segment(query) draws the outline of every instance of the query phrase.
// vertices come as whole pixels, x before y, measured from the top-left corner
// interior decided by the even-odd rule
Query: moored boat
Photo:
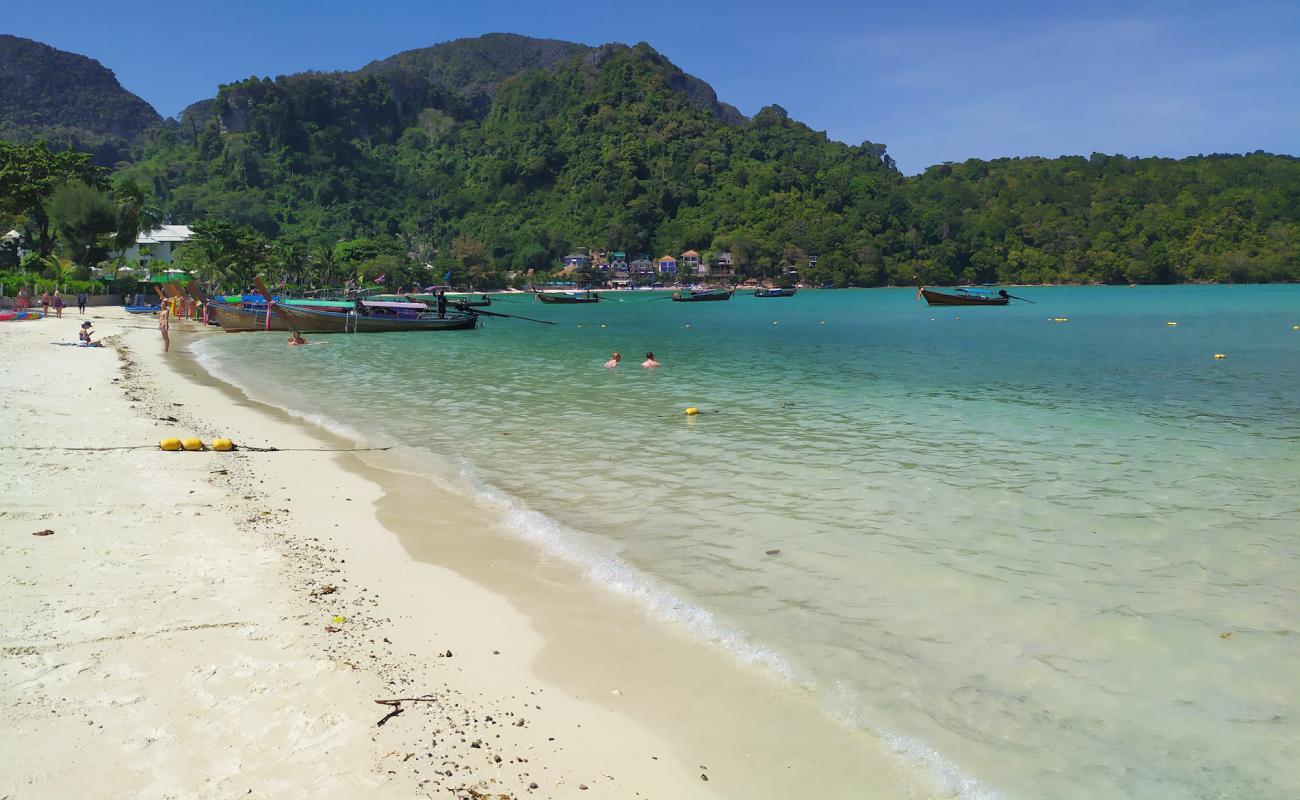
[[[707,288],[709,289],[690,290],[674,292],[671,297],[672,302],[694,302],[723,301],[730,300],[735,290],[723,288]]]
[[[363,301],[348,312],[328,311],[276,303],[275,310],[285,326],[291,326],[302,333],[358,333],[453,330],[471,329],[477,326],[478,316],[472,312],[449,311],[442,317],[428,311],[427,306],[420,303],[371,302]]]
[[[790,297],[794,296],[798,289],[793,287],[785,288],[771,287],[773,288],[760,288],[754,291],[754,297],[759,298]]]
[[[39,320],[44,318],[45,314],[41,310],[25,309],[13,309],[0,311],[0,321],[20,321]]]
[[[938,292],[921,287],[918,292],[930,306],[1007,306],[1010,298],[1003,289],[997,294],[981,291],[974,291],[966,289],[957,289],[955,293]]]
[[[600,295],[590,290],[586,290],[585,293],[569,292],[547,293],[534,288],[533,292],[536,299],[542,303],[551,304],[583,304],[600,302]]]

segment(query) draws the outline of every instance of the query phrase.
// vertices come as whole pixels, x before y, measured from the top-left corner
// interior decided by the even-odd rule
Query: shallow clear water
[[[490,310],[556,320],[556,327],[494,319],[472,333],[313,337],[327,346],[290,348],[276,335],[216,336],[198,348],[209,367],[263,399],[437,456],[447,479],[499,509],[502,521],[551,552],[583,562],[593,579],[644,600],[649,609],[815,690],[829,712],[891,740],[906,760],[958,795],[1021,798],[1294,798],[1300,794],[1300,335],[1300,286],[1028,288],[1015,292],[1037,302],[1004,308],[926,309],[909,290],[802,291],[795,297],[681,305],[637,294],[592,306],[540,306],[517,297]],[[665,364],[656,372],[637,368],[648,348]],[[617,371],[600,366],[613,349],[626,356]]]

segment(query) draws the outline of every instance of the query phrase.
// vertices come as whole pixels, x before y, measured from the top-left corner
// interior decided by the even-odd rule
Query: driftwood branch
[[[401,704],[405,702],[436,702],[438,698],[431,695],[427,695],[419,697],[384,699],[376,699],[375,703],[383,705],[389,706],[393,709],[375,724],[378,727],[382,726],[394,717],[400,714],[405,710]]]

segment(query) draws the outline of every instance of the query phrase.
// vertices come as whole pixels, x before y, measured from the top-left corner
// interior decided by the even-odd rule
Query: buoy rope
[[[245,445],[234,445],[232,451],[261,452],[363,452],[391,450],[395,446],[351,448],[304,448],[282,447],[257,447]],[[143,449],[158,450],[159,446],[155,444],[147,445],[103,446],[88,447],[56,446],[37,447],[12,445],[8,446],[0,446],[0,450],[51,450],[74,451],[110,451]]]

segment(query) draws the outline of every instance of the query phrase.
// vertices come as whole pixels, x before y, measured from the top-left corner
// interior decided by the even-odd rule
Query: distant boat
[[[933,306],[1006,306],[1013,297],[1004,290],[1000,290],[995,294],[989,289],[979,289],[964,287],[959,288],[952,294],[930,290],[918,284],[918,296],[925,299],[928,305]]]
[[[582,304],[599,302],[600,296],[596,293],[588,290],[584,293],[572,292],[546,293],[534,288],[533,292],[536,299],[542,303],[553,304]]]
[[[675,302],[692,302],[723,301],[730,300],[735,290],[723,288],[708,288],[710,289],[690,290],[672,293],[671,300]]]
[[[759,298],[790,297],[794,296],[797,292],[797,288],[774,288],[759,288],[754,293],[754,297]]]

